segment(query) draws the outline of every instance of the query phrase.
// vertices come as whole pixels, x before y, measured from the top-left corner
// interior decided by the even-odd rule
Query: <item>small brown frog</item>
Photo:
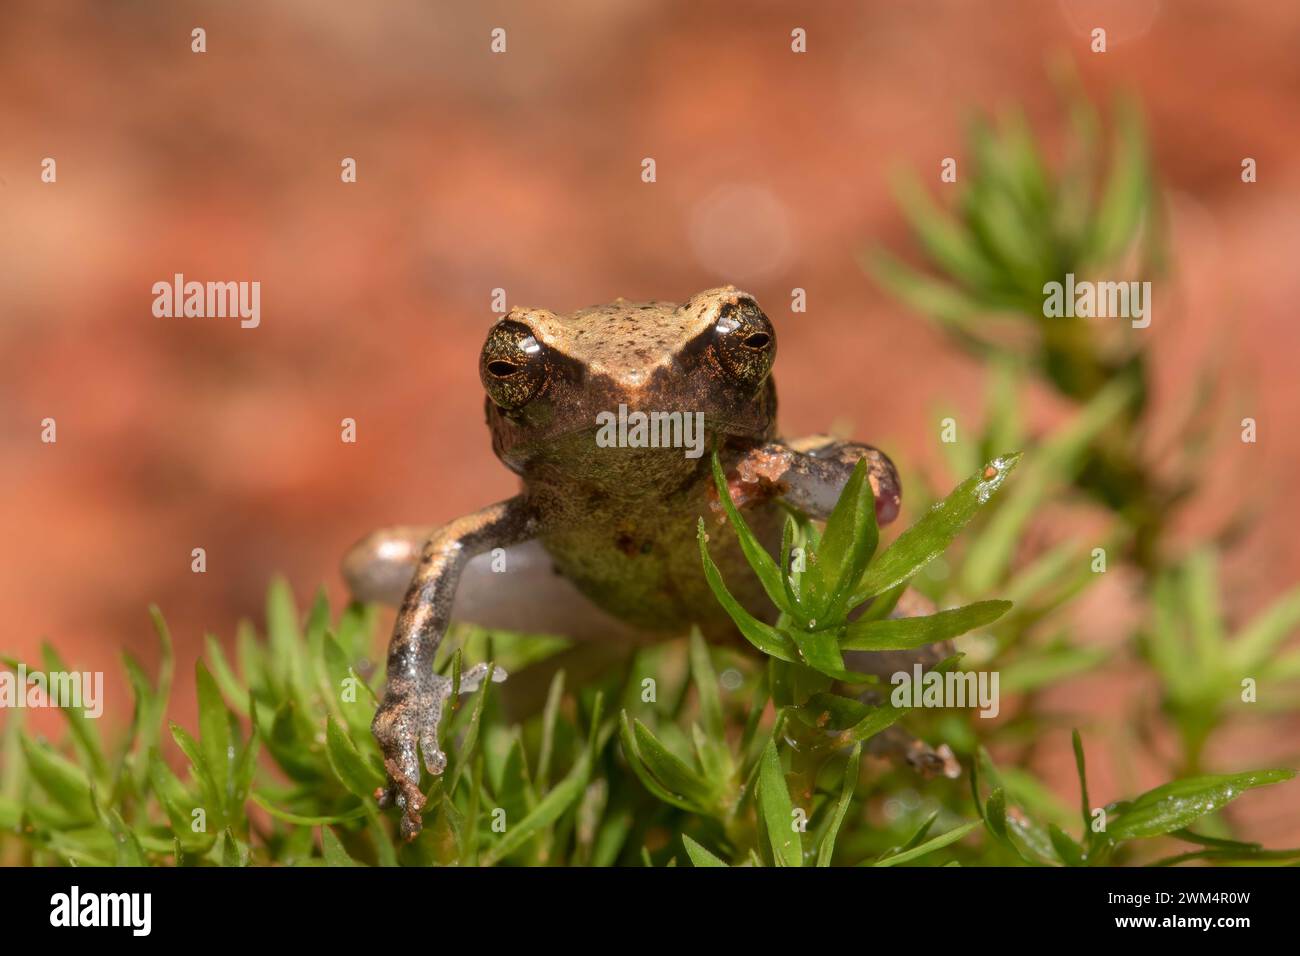
[[[901,504],[898,476],[889,458],[870,446],[818,437],[782,442],[775,433],[776,391],[770,375],[777,348],[774,327],[752,297],[730,286],[699,293],[684,303],[618,301],[565,315],[517,307],[490,329],[479,361],[495,454],[523,480],[521,494],[439,527],[397,527],[374,532],[346,555],[342,571],[355,598],[399,605],[387,661],[387,690],[373,722],[389,778],[380,800],[403,808],[402,831],[408,839],[420,831],[420,751],[430,774],[442,773],[447,759],[438,747],[438,729],[451,681],[433,672],[435,652],[452,619],[498,628],[565,635],[577,640],[629,641],[680,635],[695,623],[714,642],[738,639],[733,624],[713,598],[699,564],[696,521],[710,515],[710,549],[739,601],[768,620],[774,614],[720,511],[707,452],[717,452],[731,482],[732,495],[761,539],[775,547],[782,519],[779,499],[820,520],[828,515],[858,460],[866,458],[880,524],[894,520]],[[462,690],[473,690],[488,674],[483,663],[462,674]]]

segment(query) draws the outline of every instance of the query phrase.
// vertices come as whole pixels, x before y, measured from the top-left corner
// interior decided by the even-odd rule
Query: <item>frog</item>
[[[411,841],[421,830],[421,768],[436,777],[448,766],[438,735],[453,680],[435,672],[434,657],[453,620],[490,628],[559,635],[573,640],[636,644],[682,635],[695,626],[709,642],[744,645],[731,618],[713,597],[700,565],[697,522],[706,517],[710,553],[740,604],[769,622],[776,613],[749,567],[719,500],[711,465],[715,453],[726,477],[727,489],[758,539],[770,550],[778,548],[787,507],[825,521],[861,459],[874,496],[877,523],[888,525],[901,507],[901,481],[892,460],[874,446],[822,434],[785,440],[776,432],[777,395],[772,373],[778,343],[773,323],[752,295],[729,285],[699,292],[682,302],[617,300],[561,315],[542,308],[513,307],[490,327],[478,361],[486,421],[495,455],[521,481],[519,494],[443,524],[387,527],[369,534],[346,553],[341,572],[354,599],[397,607],[387,658],[386,688],[371,725],[385,762],[386,784],[375,793],[381,805],[400,808],[402,836]],[[608,440],[612,415],[630,416],[652,414],[662,441]],[[464,694],[507,677],[502,668],[480,663],[462,669],[458,688]],[[948,770],[950,757],[909,739],[910,756]],[[913,594],[900,601],[894,615],[927,613]],[[683,440],[693,420],[702,424],[702,447]],[[875,673],[888,674],[901,663],[884,653]]]

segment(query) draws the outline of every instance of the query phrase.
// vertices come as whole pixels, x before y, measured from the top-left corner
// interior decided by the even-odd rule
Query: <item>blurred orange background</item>
[[[985,372],[876,287],[855,260],[870,241],[912,249],[888,186],[900,164],[937,178],[940,157],[964,157],[962,130],[971,111],[1020,104],[1049,144],[1061,142],[1061,113],[1045,67],[1054,54],[1074,60],[1090,95],[1104,108],[1115,91],[1134,91],[1143,107],[1168,206],[1174,270],[1157,287],[1150,339],[1159,408],[1182,408],[1195,371],[1215,359],[1233,383],[1221,422],[1248,462],[1207,461],[1209,488],[1183,531],[1191,541],[1244,496],[1272,510],[1225,565],[1228,612],[1238,619],[1300,577],[1296,360],[1300,293],[1300,7],[1290,0],[1055,2],[702,3],[599,0],[541,3],[146,2],[127,4],[7,0],[0,9],[0,226],[0,650],[33,660],[47,637],[74,666],[107,672],[110,717],[130,714],[117,657],[121,648],[156,659],[146,606],[158,602],[177,636],[183,707],[203,632],[229,640],[240,616],[259,620],[269,577],[283,572],[303,602],[321,581],[342,601],[339,556],[362,533],[386,523],[442,521],[514,493],[514,479],[490,454],[476,361],[498,286],[512,303],[563,311],[620,297],[676,300],[729,281],[755,294],[778,326],[782,430],[792,435],[838,423],[946,484],[938,442],[940,405],[978,417]],[[262,282],[261,327],[241,330],[236,319],[155,319],[151,285],[181,272],[189,279]],[[1064,412],[1045,395],[1026,410],[1044,428]],[[1243,416],[1259,420],[1258,445],[1234,441]],[[1089,53],[1091,27],[1108,29],[1109,52]],[[1257,158],[1259,183],[1240,182],[1242,157]],[[808,313],[790,313],[793,287],[807,289]],[[358,443],[340,442],[342,418],[357,419]],[[506,29],[507,54],[489,52],[492,28]],[[808,53],[790,52],[792,28],[807,30]],[[357,159],[358,182],[340,182],[342,158]],[[40,182],[43,158],[57,159],[57,183]],[[194,547],[207,549],[207,573],[190,572]],[[640,181],[642,158],[657,160],[657,183]],[[45,417],[57,419],[57,444],[40,442]],[[191,31],[207,30],[207,53],[191,53]]]

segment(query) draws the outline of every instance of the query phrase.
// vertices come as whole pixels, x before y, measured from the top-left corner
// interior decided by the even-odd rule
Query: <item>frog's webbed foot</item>
[[[403,811],[401,830],[404,839],[412,839],[419,833],[425,798],[420,788],[420,764],[418,754],[422,754],[425,769],[434,776],[442,774],[447,766],[447,756],[439,747],[441,720],[453,689],[453,679],[432,673],[409,688],[404,681],[390,681],[385,697],[372,722],[372,730],[383,753],[387,779],[386,786],[378,789],[375,795],[381,807],[396,806]],[[479,688],[491,672],[491,682],[500,683],[508,676],[502,668],[479,663],[461,674],[460,694],[471,694]]]

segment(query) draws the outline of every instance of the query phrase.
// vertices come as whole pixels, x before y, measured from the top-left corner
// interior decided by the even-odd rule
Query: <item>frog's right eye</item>
[[[480,358],[480,378],[489,397],[497,406],[507,411],[518,409],[525,405],[539,393],[546,377],[544,349],[527,326],[519,322],[504,320],[495,325],[489,333]]]

